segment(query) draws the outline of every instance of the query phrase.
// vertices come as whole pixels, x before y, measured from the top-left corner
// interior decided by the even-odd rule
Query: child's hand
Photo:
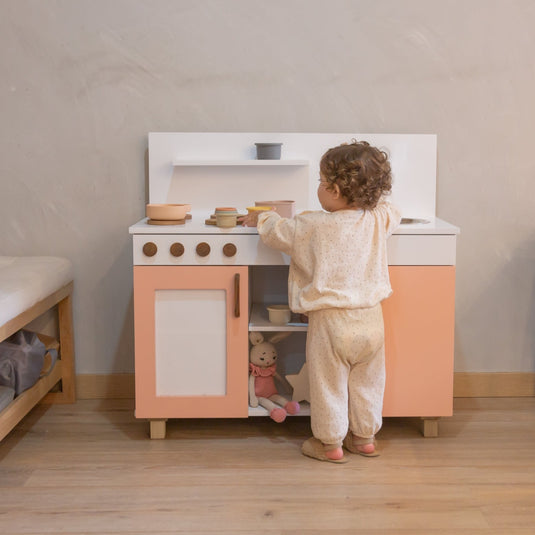
[[[242,223],[243,226],[256,227],[258,222],[259,212],[251,212],[246,215],[240,218],[238,218],[238,221]]]

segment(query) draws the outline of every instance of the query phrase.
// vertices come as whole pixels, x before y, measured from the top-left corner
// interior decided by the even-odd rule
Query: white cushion
[[[73,279],[73,271],[72,264],[68,259],[57,257],[12,257],[0,256],[0,326],[17,316],[51,294],[63,287]]]

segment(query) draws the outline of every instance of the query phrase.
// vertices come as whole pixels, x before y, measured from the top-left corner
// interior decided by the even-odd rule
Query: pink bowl
[[[273,200],[271,201],[255,201],[255,206],[271,206],[281,217],[290,218],[295,215],[295,201],[291,200]]]

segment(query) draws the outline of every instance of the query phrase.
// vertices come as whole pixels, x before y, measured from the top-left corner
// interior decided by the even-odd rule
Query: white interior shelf
[[[270,322],[268,318],[268,313],[266,309],[266,305],[262,303],[253,303],[250,318],[249,327],[249,331],[275,332],[292,331],[297,331],[306,332],[308,329],[308,324],[295,321],[291,321],[290,323],[283,325],[277,325]],[[296,314],[292,314],[292,319],[296,318]]]
[[[265,408],[260,406],[253,408],[249,406],[248,409],[248,416],[269,416],[269,412]],[[298,414],[292,415],[288,414],[289,418],[296,416],[310,416],[310,404],[304,400],[303,402],[299,402],[301,410]],[[283,392],[281,394],[291,400],[291,395]]]
[[[187,166],[191,167],[202,166],[306,166],[310,163],[306,160],[182,160],[178,159],[173,161],[173,166]]]

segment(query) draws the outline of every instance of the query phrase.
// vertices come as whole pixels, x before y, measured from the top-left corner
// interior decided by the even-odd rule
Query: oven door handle
[[[234,314],[236,318],[240,318],[240,275],[241,274],[237,273],[234,278]]]

